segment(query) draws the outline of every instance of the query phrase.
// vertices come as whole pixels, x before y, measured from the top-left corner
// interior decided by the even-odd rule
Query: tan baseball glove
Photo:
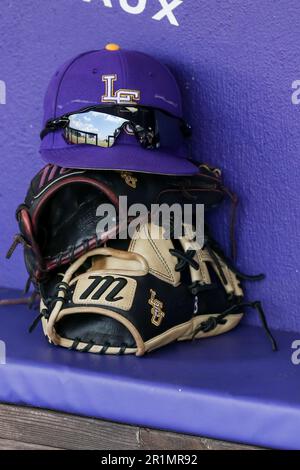
[[[178,240],[164,239],[164,228],[148,224],[137,230],[132,239],[122,243],[128,245],[118,250],[118,241],[110,242],[110,246],[95,249],[85,254],[68,267],[64,273],[58,272],[48,281],[41,284],[41,315],[44,332],[51,343],[71,349],[99,354],[134,354],[141,356],[148,352],[175,341],[198,339],[222,334],[236,327],[248,307],[255,308],[259,313],[266,331],[272,342],[273,349],[276,349],[276,344],[268,328],[260,302],[245,302],[240,280],[246,277],[232,267],[213,241],[207,237],[203,248],[198,244],[191,227],[185,227],[185,235]],[[257,281],[261,276],[249,278]]]

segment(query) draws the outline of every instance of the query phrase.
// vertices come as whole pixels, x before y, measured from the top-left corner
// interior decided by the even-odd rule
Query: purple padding
[[[275,448],[300,449],[300,367],[291,363],[291,343],[298,338],[296,334],[281,332],[275,333],[281,350],[274,354],[266,337],[260,328],[244,325],[223,336],[200,341],[180,343],[166,347],[143,358],[102,356],[69,351],[49,345],[42,336],[40,326],[31,336],[27,333],[28,327],[36,313],[22,306],[14,307],[0,307],[0,340],[5,341],[7,350],[7,364],[0,366],[0,401],[10,403],[46,408],[65,412],[181,432]],[[0,297],[20,295],[15,291],[0,289]]]

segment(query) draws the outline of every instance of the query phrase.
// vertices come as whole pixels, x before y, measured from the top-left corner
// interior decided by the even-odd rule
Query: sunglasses
[[[129,135],[134,136],[142,147],[146,149],[156,149],[160,147],[169,148],[178,148],[182,143],[183,139],[191,136],[191,128],[183,119],[178,118],[167,112],[155,108],[143,106],[105,105],[107,106],[94,106],[85,108],[80,110],[75,113],[69,113],[55,119],[47,121],[46,125],[40,135],[41,139],[52,132],[63,130],[63,135],[67,143],[72,144],[82,144],[108,148],[113,146],[122,131]]]

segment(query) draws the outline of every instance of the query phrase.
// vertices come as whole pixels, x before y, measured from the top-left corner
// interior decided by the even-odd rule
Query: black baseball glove
[[[200,166],[198,176],[171,176],[111,171],[98,171],[66,169],[47,164],[32,180],[24,203],[19,206],[16,214],[21,232],[15,236],[14,242],[6,257],[10,257],[18,243],[22,243],[24,247],[26,266],[31,280],[36,284],[58,267],[72,263],[85,253],[103,245],[109,239],[114,238],[119,231],[128,225],[127,215],[119,211],[119,196],[127,196],[127,206],[140,202],[150,209],[150,204],[174,203],[185,204],[204,204],[206,209],[217,206],[225,196],[233,197],[229,191],[223,186],[219,170],[210,168],[205,165]],[[106,230],[96,231],[100,220],[97,210],[105,204],[112,204],[116,210],[116,217]]]

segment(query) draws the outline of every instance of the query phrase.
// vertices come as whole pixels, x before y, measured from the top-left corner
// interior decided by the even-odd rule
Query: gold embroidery
[[[111,74],[109,75],[102,75],[102,80],[105,84],[105,94],[101,96],[101,101],[105,103],[109,103],[124,104],[124,105],[131,104],[136,104],[136,102],[140,100],[140,91],[138,90],[124,89],[114,90],[114,85],[117,80],[117,74]]]
[[[151,311],[152,317],[151,319],[151,323],[157,327],[161,325],[162,321],[165,316],[165,314],[162,309],[163,309],[163,302],[159,301],[156,297],[156,292],[151,289],[150,290],[151,297],[148,301],[148,304],[152,306]]]
[[[125,171],[121,173],[121,176],[124,180],[126,184],[134,189],[136,189],[137,185],[137,181],[139,180],[130,173]]]

